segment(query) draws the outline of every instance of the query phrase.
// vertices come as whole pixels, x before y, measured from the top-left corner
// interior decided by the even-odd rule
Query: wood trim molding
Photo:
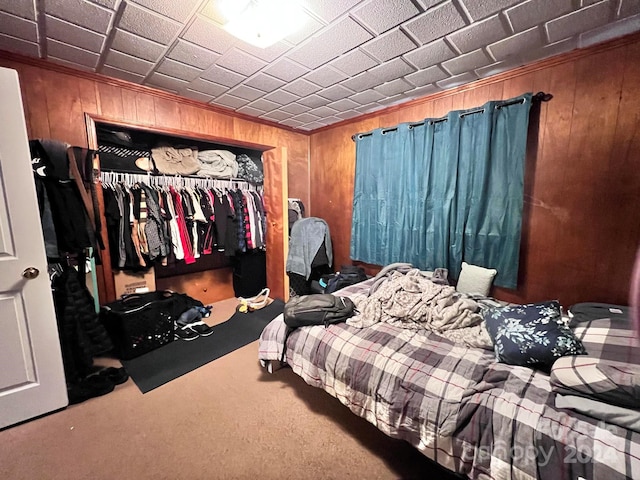
[[[613,49],[640,41],[640,31],[610,41],[571,51],[508,70],[486,78],[477,80],[471,83],[432,94],[355,117],[309,131],[312,135],[318,133],[387,114],[400,110],[436,100],[480,87],[497,83],[547,68]]]
[[[223,107],[202,102],[185,97],[152,87],[138,84],[92,72],[77,70],[67,66],[58,64],[42,59],[25,56],[0,49],[0,59],[4,59],[21,63],[57,72],[107,84],[117,87],[147,94],[173,101],[209,110],[214,112],[291,132],[307,135],[309,135],[309,131],[300,130],[292,127],[264,119],[240,113]]]

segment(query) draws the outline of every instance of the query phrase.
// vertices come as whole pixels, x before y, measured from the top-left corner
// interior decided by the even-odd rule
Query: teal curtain
[[[506,101],[492,101],[477,109],[450,112],[443,119],[426,119],[422,122],[401,124],[396,127],[356,135],[356,163],[350,255],[351,259],[381,265],[397,262],[409,262],[421,269],[447,268],[454,279],[459,276],[462,261],[498,270],[495,285],[511,288],[517,287],[517,279],[522,213],[526,142],[532,95],[528,93]]]

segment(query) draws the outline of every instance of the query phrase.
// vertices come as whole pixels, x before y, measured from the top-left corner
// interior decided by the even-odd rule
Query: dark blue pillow
[[[491,308],[485,312],[484,317],[487,329],[493,341],[497,360],[504,363],[530,367],[548,371],[557,358],[568,355],[576,355],[587,354],[581,342],[564,323],[561,316],[561,308],[557,300],[547,302]]]

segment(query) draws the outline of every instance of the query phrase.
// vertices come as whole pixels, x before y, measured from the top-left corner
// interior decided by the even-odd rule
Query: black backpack
[[[282,361],[285,362],[287,340],[291,332],[299,327],[317,325],[324,325],[326,329],[330,324],[343,322],[354,315],[356,311],[355,305],[351,299],[347,297],[336,296],[331,294],[310,294],[291,298],[285,305],[284,310],[284,321],[287,327],[283,348]]]
[[[327,279],[327,285],[324,290],[324,293],[332,293],[344,287],[358,283],[368,279],[364,271],[361,267],[353,266],[343,265],[341,270]]]

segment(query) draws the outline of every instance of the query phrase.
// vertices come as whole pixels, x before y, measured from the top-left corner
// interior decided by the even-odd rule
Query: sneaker
[[[175,330],[174,339],[177,340],[183,340],[190,341],[196,339],[201,335],[196,331],[191,329],[189,325],[181,326],[177,325]]]
[[[210,336],[213,332],[213,328],[209,326],[205,323],[201,321],[195,322],[190,324],[185,327],[190,329],[197,333],[200,336]]]

